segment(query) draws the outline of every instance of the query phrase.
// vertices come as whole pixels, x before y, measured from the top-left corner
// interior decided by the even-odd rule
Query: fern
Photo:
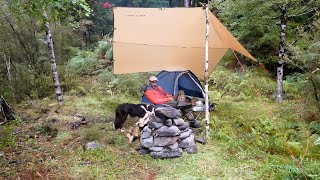
[[[81,75],[89,75],[96,70],[97,70],[98,64],[97,57],[93,52],[85,51],[79,51],[77,56],[74,57],[68,62],[67,67],[66,67],[69,72]]]

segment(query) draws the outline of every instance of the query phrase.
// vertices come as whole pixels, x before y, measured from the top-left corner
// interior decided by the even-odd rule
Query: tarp
[[[117,74],[141,72],[160,71],[164,70],[171,71],[181,71],[190,70],[199,78],[203,79],[205,71],[205,62],[204,58],[205,54],[205,10],[202,8],[123,8],[117,7],[113,9],[114,13],[114,30],[113,45],[114,73]],[[210,22],[209,43],[209,75],[211,73],[227,51],[232,49],[253,60],[255,59],[233,36],[211,12],[209,15]]]
[[[175,72],[162,71],[157,75],[158,81],[158,85],[160,85],[167,93],[172,95],[176,95],[179,90],[183,90],[185,94],[185,95],[195,97],[204,98],[204,91],[199,80],[198,79],[192,72],[188,71],[173,71]],[[142,97],[142,102],[149,103],[151,103],[144,94]]]

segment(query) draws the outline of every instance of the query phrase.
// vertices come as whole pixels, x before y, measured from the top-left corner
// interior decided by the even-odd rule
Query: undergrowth
[[[301,85],[293,83],[289,78],[284,83],[285,87],[286,101],[281,104],[273,103],[274,99],[273,92],[275,92],[276,83],[267,75],[262,75],[266,72],[254,69],[250,69],[245,76],[240,73],[233,72],[223,67],[219,67],[219,70],[214,72],[210,79],[211,87],[210,96],[212,100],[217,102],[217,111],[211,114],[212,137],[223,150],[224,154],[223,156],[230,161],[238,161],[247,163],[253,160],[257,163],[252,178],[299,179],[304,179],[306,175],[307,179],[316,179],[320,178],[319,168],[316,164],[320,159],[318,152],[320,146],[316,143],[320,136],[319,129],[320,118],[316,108],[313,104],[307,103],[300,99],[301,95],[299,89]],[[305,173],[304,174],[297,164],[301,165]],[[305,97],[310,99],[313,97]]]
[[[28,163],[31,167],[25,167],[33,170],[39,167],[50,169],[56,172],[63,172],[68,178],[83,179],[151,179],[155,178],[160,179],[305,179],[320,179],[319,167],[320,161],[319,151],[320,145],[320,118],[315,105],[312,100],[312,94],[308,93],[306,87],[306,81],[296,81],[294,77],[287,77],[284,82],[285,100],[281,105],[274,102],[276,84],[274,78],[269,74],[257,68],[249,68],[245,76],[239,71],[231,70],[220,65],[210,77],[210,100],[217,103],[217,110],[211,113],[211,139],[205,146],[198,144],[198,154],[185,154],[180,158],[176,159],[156,160],[146,156],[138,155],[136,150],[137,144],[128,144],[125,134],[114,130],[112,126],[115,108],[122,103],[139,103],[144,88],[151,73],[140,73],[124,75],[113,75],[112,70],[112,47],[105,41],[100,43],[95,51],[80,51],[77,56],[70,60],[64,70],[72,80],[66,84],[65,105],[59,108],[60,113],[55,113],[55,117],[60,120],[60,124],[52,128],[43,123],[30,121],[30,129],[37,132],[44,139],[24,139],[20,142],[34,149],[24,154],[26,159],[33,157],[33,153],[41,152]],[[53,97],[37,100],[26,99],[19,107],[24,111],[35,111],[43,107],[54,108],[56,103]],[[11,148],[16,147],[17,139],[13,134],[17,124],[13,123],[3,127],[4,136],[0,135],[1,148]],[[89,119],[98,116],[104,120],[99,123],[92,123],[76,130],[67,129],[68,123],[73,122],[73,116],[78,113],[82,114]],[[97,141],[103,146],[95,150],[85,150],[84,145],[90,141]],[[14,176],[13,170],[8,172],[0,171],[0,175],[4,174]],[[203,128],[196,132],[196,136],[204,136]],[[42,153],[40,146],[44,146],[51,151]],[[12,165],[0,164],[7,167]],[[205,125],[203,119],[200,124]],[[36,158],[41,157],[41,162]]]

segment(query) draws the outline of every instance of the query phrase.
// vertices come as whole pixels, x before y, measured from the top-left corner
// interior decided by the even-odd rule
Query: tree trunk
[[[309,78],[313,87],[315,100],[316,100],[316,105],[318,109],[319,113],[320,111],[320,98],[319,98],[317,86],[315,82],[314,81],[312,76],[309,76]]]
[[[209,11],[208,4],[206,4],[206,10],[205,8],[206,16],[206,33],[205,50],[205,103],[206,111],[205,115],[206,125],[206,135],[207,139],[210,139],[209,127],[210,121],[209,102],[208,89],[209,74],[208,71],[209,64],[208,59],[209,61],[209,53],[208,55],[209,47]]]
[[[287,17],[287,8],[285,4],[281,6],[279,6],[281,13],[280,19],[281,21],[280,25],[281,27],[280,37],[279,50],[279,59],[278,63],[279,65],[277,68],[277,92],[276,101],[280,103],[283,102],[283,68],[284,64],[285,48],[285,41]]]
[[[189,7],[190,5],[190,0],[184,0],[184,7]]]
[[[47,15],[48,14],[44,13],[45,22],[44,25],[46,33],[46,38],[49,51],[50,58],[51,68],[53,75],[53,79],[54,83],[55,91],[57,98],[58,103],[59,105],[63,105],[64,104],[62,91],[61,88],[59,80],[57,68],[56,64],[54,48],[53,44],[53,40],[49,24]]]
[[[0,96],[0,124],[5,123],[10,120],[14,120],[15,118],[15,114],[14,112],[2,96]]]
[[[173,7],[173,0],[169,0],[169,7]]]
[[[5,61],[7,72],[7,76],[9,84],[9,86],[12,92],[12,97],[14,101],[15,99],[15,91],[13,87],[12,81],[11,70],[11,59],[10,54],[8,58],[7,58],[5,54],[3,56]]]

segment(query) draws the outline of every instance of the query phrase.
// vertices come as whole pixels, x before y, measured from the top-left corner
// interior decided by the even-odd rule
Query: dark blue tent
[[[202,98],[204,98],[204,91],[199,80],[198,79],[191,71],[176,71],[170,72],[166,71],[162,71],[157,75],[158,81],[158,85],[159,85],[168,93],[172,95],[176,95],[179,90],[183,90],[187,96],[197,97]],[[146,97],[144,94],[142,97],[142,102],[147,103],[151,103]]]

